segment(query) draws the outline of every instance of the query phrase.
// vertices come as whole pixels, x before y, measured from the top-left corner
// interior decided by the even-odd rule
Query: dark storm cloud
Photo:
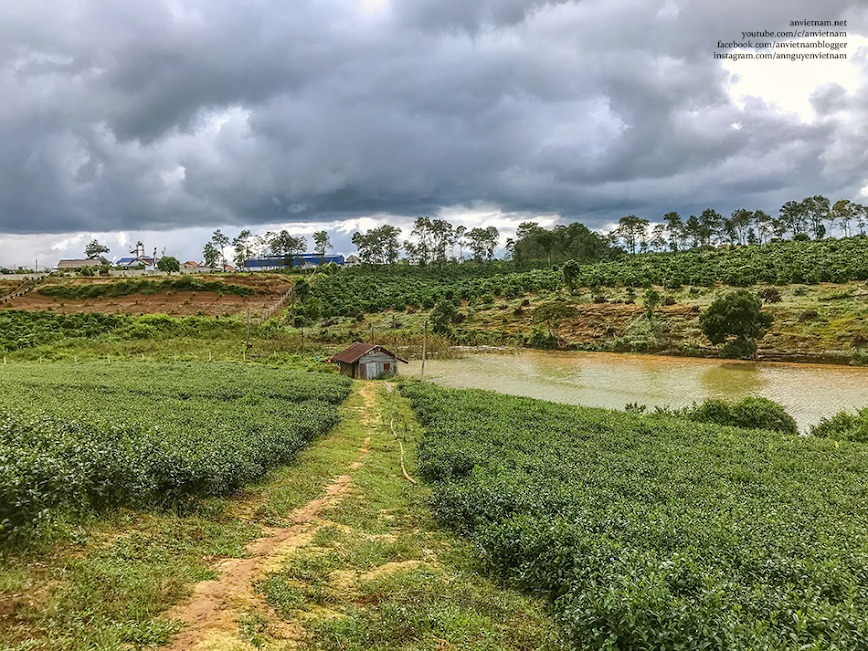
[[[865,183],[865,88],[854,94],[838,86],[819,89],[812,100],[818,119],[809,124],[756,98],[740,108],[727,93],[729,74],[711,57],[718,39],[739,39],[743,30],[786,29],[788,20],[849,18],[851,32],[865,34],[866,12],[843,0],[780,3],[649,0],[530,2],[515,0],[372,0],[286,3],[177,0],[132,2],[10,2],[0,13],[0,232],[22,233],[180,228],[201,225],[328,221],[377,213],[400,215],[431,214],[445,207],[483,202],[506,211],[553,212],[599,225],[626,212],[656,213],[722,203],[771,209],[785,200],[819,192],[852,197]]]

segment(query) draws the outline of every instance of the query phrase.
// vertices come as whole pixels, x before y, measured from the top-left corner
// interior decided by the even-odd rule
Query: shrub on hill
[[[810,434],[815,437],[862,442],[868,442],[868,408],[860,410],[855,415],[844,411],[839,412],[829,419],[823,418],[819,424],[810,428]]]
[[[739,427],[771,430],[796,435],[798,431],[795,421],[786,411],[782,405],[762,397],[747,397],[736,403],[732,404],[719,400],[711,399],[686,411],[686,415],[690,420]]]

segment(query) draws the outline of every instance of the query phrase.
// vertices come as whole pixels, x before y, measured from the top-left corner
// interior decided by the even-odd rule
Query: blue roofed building
[[[241,267],[245,270],[266,270],[281,269],[290,267],[303,268],[312,268],[322,264],[334,263],[340,266],[344,266],[344,256],[340,255],[323,255],[307,253],[303,254],[280,256],[263,256],[245,261]]]
[[[155,259],[149,256],[140,256],[138,257],[125,257],[121,258],[115,262],[115,266],[119,268],[134,268],[141,264],[147,269],[153,269],[156,263]]]

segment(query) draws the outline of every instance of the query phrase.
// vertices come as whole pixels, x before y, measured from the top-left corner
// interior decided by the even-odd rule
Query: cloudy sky
[[[258,232],[280,228],[303,234],[326,228],[338,252],[352,253],[351,233],[388,222],[405,228],[418,215],[442,216],[453,222],[509,229],[528,218],[546,224],[578,220],[601,229],[628,213],[654,220],[672,209],[687,215],[711,206],[724,213],[742,207],[776,213],[783,202],[816,194],[868,203],[868,10],[863,0],[559,0],[248,0],[30,0],[0,3],[0,266],[53,265],[61,257],[81,257],[84,244],[96,236],[119,258],[136,241],[184,259],[198,259],[211,231],[218,227],[231,236],[246,227]],[[725,61],[714,58],[718,41],[741,41],[744,31],[790,30],[790,20],[847,20],[845,37],[847,61]]]

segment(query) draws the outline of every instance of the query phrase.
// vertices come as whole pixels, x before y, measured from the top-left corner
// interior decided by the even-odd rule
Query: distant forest
[[[628,254],[710,248],[726,245],[752,245],[778,240],[820,240],[833,233],[848,237],[856,233],[864,235],[868,214],[866,206],[844,199],[832,204],[828,198],[819,195],[785,203],[775,218],[761,210],[736,209],[727,218],[711,208],[685,218],[676,212],[666,213],[659,224],[632,214],[621,218],[610,233],[599,233],[578,222],[546,228],[530,221],[519,224],[515,237],[506,240],[506,259],[519,269],[549,267],[571,260],[583,264],[594,261],[616,260]],[[500,241],[500,233],[495,226],[470,228],[455,226],[446,220],[423,216],[415,219],[408,239],[401,240],[402,229],[388,224],[352,235],[361,263],[369,265],[392,265],[402,261],[413,265],[442,268],[453,263],[469,261],[480,263],[493,260]],[[246,261],[261,255],[283,257],[291,268],[293,259],[307,250],[307,238],[292,235],[286,230],[256,235],[245,229],[232,240],[218,229],[202,251],[207,266],[226,265],[224,250],[231,245],[235,252],[235,263],[243,267]],[[319,231],[313,235],[315,253],[324,256],[332,246],[327,231]]]
[[[676,212],[665,213],[661,224],[633,215],[622,217],[615,228],[607,234],[600,234],[577,222],[545,228],[534,222],[524,222],[518,226],[515,237],[506,240],[507,257],[518,267],[550,266],[570,260],[584,262],[616,259],[626,254],[683,250],[724,245],[760,244],[773,240],[792,239],[796,240],[823,239],[837,227],[845,238],[855,233],[864,234],[868,216],[868,207],[846,200],[840,200],[832,204],[828,198],[818,195],[796,202],[791,200],[782,206],[776,218],[760,210],[737,209],[727,218],[711,208],[685,218]],[[467,229],[463,226],[455,227],[446,220],[418,217],[410,234],[414,240],[400,241],[401,228],[386,225],[353,236],[361,261],[370,264],[395,264],[403,251],[408,262],[424,266],[433,265],[441,267],[450,262],[469,259],[478,262],[492,259],[500,235],[495,227]]]

